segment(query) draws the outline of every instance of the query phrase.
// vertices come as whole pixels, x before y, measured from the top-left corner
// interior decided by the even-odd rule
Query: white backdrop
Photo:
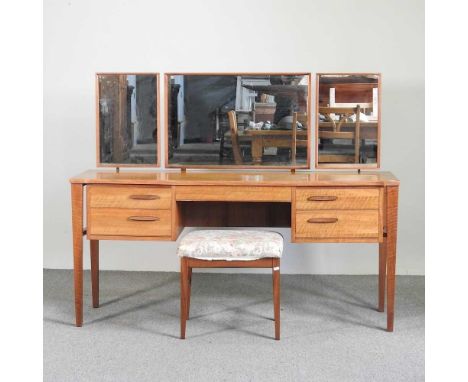
[[[326,72],[382,72],[382,170],[392,171],[401,180],[399,216],[397,274],[424,274],[424,0],[329,0],[325,1],[299,0],[215,1],[87,0],[44,0],[44,268],[72,268],[70,192],[68,178],[95,166],[95,114],[94,73],[101,71],[169,72],[173,71],[212,72],[274,72],[287,71]],[[291,244],[289,229],[280,229],[286,240],[282,273],[377,274],[377,245],[349,244]],[[175,255],[176,243],[160,242],[101,242],[101,269],[178,271],[178,260]],[[89,267],[88,247],[85,241],[85,267]],[[164,127],[164,113],[159,114]]]

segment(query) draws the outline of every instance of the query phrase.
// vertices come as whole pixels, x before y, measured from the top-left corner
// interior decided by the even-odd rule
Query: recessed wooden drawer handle
[[[157,195],[130,195],[129,197],[130,199],[139,200],[155,200],[161,198]]]
[[[311,218],[306,221],[309,223],[336,223],[338,220],[338,218]]]
[[[315,195],[317,196],[311,196],[306,199],[309,201],[333,201],[337,200],[337,196]]]
[[[127,218],[127,220],[132,221],[159,221],[160,219],[159,217],[149,216],[131,216]]]

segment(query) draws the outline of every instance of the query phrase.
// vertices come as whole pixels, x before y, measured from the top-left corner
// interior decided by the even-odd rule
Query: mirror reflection
[[[286,166],[307,167],[308,118],[307,113],[308,108],[309,74],[278,74],[274,75],[262,74],[231,74],[227,75],[207,74],[168,74],[168,165],[175,167],[236,165],[241,166]]]
[[[97,74],[98,98],[98,119],[99,165],[157,165],[157,74],[131,74],[125,73],[123,74]]]
[[[317,78],[318,82],[318,141],[318,164],[326,164],[330,165],[337,164],[344,167],[348,164],[354,167],[377,167],[378,160],[379,114],[379,97],[380,75],[376,74],[319,74]]]

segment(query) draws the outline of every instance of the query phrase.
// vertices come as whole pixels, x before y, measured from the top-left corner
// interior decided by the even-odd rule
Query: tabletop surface
[[[279,171],[217,170],[212,171],[202,170],[190,170],[183,172],[176,170],[163,170],[159,169],[139,171],[121,169],[118,173],[114,170],[89,170],[71,178],[69,182],[77,184],[130,184],[153,185],[234,185],[253,186],[399,186],[399,181],[391,172],[375,171],[363,171],[359,174],[355,171],[297,171],[293,173],[289,171]]]

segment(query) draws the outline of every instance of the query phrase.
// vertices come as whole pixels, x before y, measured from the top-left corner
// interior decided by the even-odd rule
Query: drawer
[[[108,208],[91,208],[88,212],[88,235],[119,236],[131,236],[144,237],[167,236],[171,236],[171,210],[126,209]]]
[[[176,200],[181,201],[218,201],[265,202],[291,202],[291,187],[270,187],[266,186],[260,187],[238,186],[176,186]]]
[[[87,195],[89,208],[121,208],[144,209],[170,209],[172,196],[170,187],[122,186],[92,185],[88,187]]]
[[[369,209],[379,209],[380,189],[376,188],[298,188],[296,190],[296,209],[301,210],[346,209],[358,210]]]
[[[295,234],[298,238],[319,238],[330,239],[335,238],[339,239],[378,238],[381,231],[380,226],[378,210],[323,210],[319,211],[296,211]]]

